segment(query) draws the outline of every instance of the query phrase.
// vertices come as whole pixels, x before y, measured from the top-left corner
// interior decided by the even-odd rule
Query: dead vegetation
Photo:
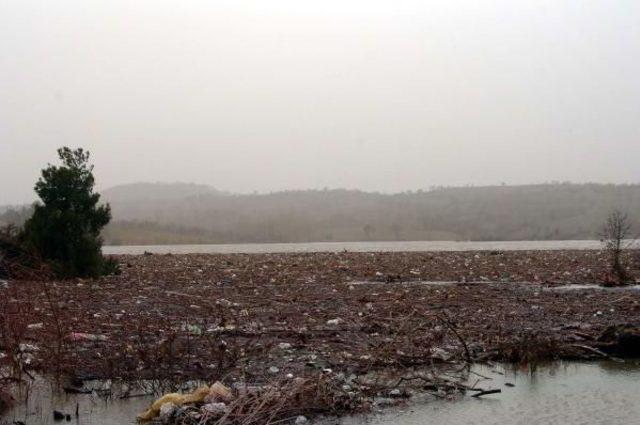
[[[616,210],[610,213],[604,226],[601,235],[608,258],[610,270],[610,277],[604,282],[609,286],[628,284],[631,278],[627,270],[623,256],[624,251],[630,248],[631,244],[628,239],[631,237],[631,224],[628,215],[618,210]]]
[[[209,404],[202,408],[196,407],[187,408],[174,412],[173,422],[177,424],[202,424],[235,425],[293,423],[298,417],[306,415],[322,415],[338,416],[347,412],[351,413],[366,412],[369,407],[369,400],[356,392],[345,390],[342,385],[333,378],[325,374],[320,374],[316,376],[286,380],[273,381],[268,385],[257,388],[244,388],[240,387],[226,404]]]
[[[380,396],[399,402],[417,392],[443,398],[469,390],[462,385],[469,362],[481,361],[535,362],[557,358],[600,358],[598,353],[577,346],[600,349],[599,337],[607,328],[621,323],[640,324],[639,292],[634,289],[563,290],[559,284],[598,281],[604,253],[590,251],[560,252],[430,253],[339,253],[227,255],[157,255],[117,257],[124,272],[119,276],[61,281],[10,281],[1,289],[0,342],[5,364],[18,358],[17,368],[63,376],[72,388],[82,389],[82,381],[98,378],[153,383],[152,393],[172,391],[189,381],[210,382],[221,381],[235,389],[236,398],[221,412],[204,417],[203,406],[174,412],[177,423],[251,424],[284,421],[299,415],[336,414],[365,410]],[[638,275],[637,264],[630,261],[629,274]],[[260,389],[241,394],[242,386]],[[446,284],[429,284],[424,281],[454,281]]]
[[[25,318],[34,315],[34,306],[29,291],[17,286],[11,286],[0,289],[3,293],[0,297],[0,414],[12,405],[15,401],[9,390],[11,386],[20,383],[30,375],[28,369],[31,364],[32,356],[35,346],[28,343],[29,322]]]
[[[35,253],[27,251],[19,242],[18,237],[18,229],[13,226],[9,225],[0,228],[0,279],[33,280],[40,280],[49,279],[53,276],[50,269]]]

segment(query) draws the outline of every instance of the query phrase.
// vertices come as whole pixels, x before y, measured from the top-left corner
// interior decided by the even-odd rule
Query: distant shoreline
[[[317,242],[295,243],[257,243],[235,244],[187,244],[165,245],[108,245],[103,247],[103,252],[108,255],[129,255],[143,254],[147,252],[157,254],[200,254],[265,253],[291,253],[348,251],[353,252],[421,252],[456,251],[483,251],[574,250],[597,250],[602,248],[602,243],[597,240],[539,240],[537,241],[469,241],[465,242],[447,241],[382,241],[350,242]],[[630,241],[635,248],[640,246],[639,240]]]

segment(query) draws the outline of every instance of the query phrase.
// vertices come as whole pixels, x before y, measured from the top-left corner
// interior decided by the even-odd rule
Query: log
[[[493,389],[491,390],[484,390],[472,395],[472,397],[476,398],[479,397],[486,395],[501,393],[501,389]]]
[[[572,344],[569,346],[582,349],[593,353],[601,356],[607,359],[618,362],[623,363],[624,363],[624,360],[616,357],[611,356],[604,352],[593,347],[585,345],[577,344]]]

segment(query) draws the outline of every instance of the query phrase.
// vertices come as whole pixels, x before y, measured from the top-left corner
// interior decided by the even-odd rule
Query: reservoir
[[[220,244],[124,246],[103,246],[103,253],[116,255],[127,254],[141,254],[148,252],[157,254],[220,253],[224,254],[235,253],[300,253],[349,251],[354,252],[405,252],[428,251],[490,251],[499,250],[503,251],[542,250],[596,250],[602,248],[602,243],[597,240],[551,240],[547,241],[491,241],[469,242],[443,241],[424,241],[338,242],[282,243]],[[637,241],[633,246],[638,246]]]

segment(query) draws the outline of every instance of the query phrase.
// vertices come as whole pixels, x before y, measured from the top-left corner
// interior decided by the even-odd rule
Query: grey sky
[[[439,185],[522,183],[557,180],[619,182],[640,182],[640,1],[536,0],[532,1],[270,0],[240,1],[97,0],[59,1],[0,0],[0,204],[29,201],[40,167],[55,159],[55,149],[62,145],[86,147],[92,152],[100,188],[135,181],[188,181],[210,184],[225,190],[245,192],[299,188],[342,187],[386,191],[401,191]]]

